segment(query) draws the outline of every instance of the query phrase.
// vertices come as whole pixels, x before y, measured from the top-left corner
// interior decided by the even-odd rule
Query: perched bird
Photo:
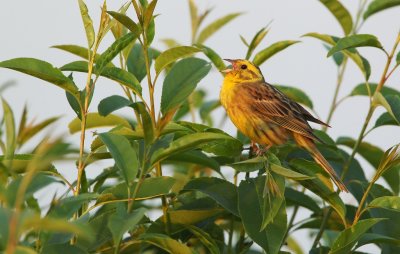
[[[327,124],[318,119],[313,116],[299,104],[293,101],[273,86],[265,82],[264,78],[259,68],[249,61],[237,59],[236,60],[224,59],[232,64],[232,68],[224,70],[225,76],[220,94],[220,100],[228,115],[237,128],[245,135],[251,139],[252,144],[257,143],[266,147],[267,149],[273,145],[278,145],[286,143],[289,138],[293,138],[298,145],[308,151],[314,159],[330,176],[332,180],[340,190],[348,192],[347,188],[327,161],[318,150],[314,141],[321,141],[314,133],[307,121],[314,122],[323,125],[328,126]]]

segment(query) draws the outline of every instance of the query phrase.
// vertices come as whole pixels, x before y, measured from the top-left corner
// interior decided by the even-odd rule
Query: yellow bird
[[[259,68],[249,61],[237,59],[236,60],[224,59],[232,64],[232,68],[222,71],[226,74],[223,83],[220,94],[220,100],[228,115],[237,128],[245,135],[251,139],[253,145],[257,143],[266,147],[267,149],[273,145],[278,145],[286,143],[289,138],[293,138],[298,145],[308,151],[314,159],[330,176],[332,180],[340,190],[348,192],[346,187],[327,161],[318,150],[314,141],[322,141],[312,133],[314,132],[307,121],[315,122],[322,125],[329,126],[313,116],[299,104],[290,99],[276,88],[265,82],[264,78]]]

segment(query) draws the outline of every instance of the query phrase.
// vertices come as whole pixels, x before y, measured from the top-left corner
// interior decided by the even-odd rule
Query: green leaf
[[[216,32],[231,21],[240,15],[242,14],[240,13],[231,13],[233,14],[229,14],[218,19],[208,25],[200,32],[198,37],[197,38],[196,43],[202,44],[210,37]]]
[[[219,208],[213,208],[197,210],[193,210],[193,208],[190,210],[184,210],[184,209],[168,211],[168,214],[170,218],[170,222],[173,224],[182,225],[192,225],[203,222],[210,218],[214,217],[217,215],[221,214],[224,210]],[[164,216],[161,217],[161,218],[165,224]]]
[[[245,230],[249,237],[264,249],[268,254],[278,254],[287,228],[287,221],[285,204],[284,201],[272,223],[268,224],[266,228],[262,230],[260,230],[263,220],[263,209],[260,200],[263,200],[263,192],[258,192],[264,188],[265,177],[258,177],[260,178],[243,180],[240,184],[238,190],[238,208]]]
[[[381,126],[390,125],[399,126],[399,122],[394,118],[387,112],[386,112],[379,116],[375,123],[374,128],[380,127]]]
[[[325,5],[325,6],[335,17],[340,24],[343,30],[345,35],[347,35],[351,32],[353,27],[353,23],[351,15],[347,9],[338,1],[336,0],[320,0],[321,3]]]
[[[400,5],[400,1],[398,0],[373,0],[368,6],[366,11],[365,11],[363,16],[364,20],[365,20],[371,16],[379,12],[387,9],[393,7]]]
[[[121,125],[126,127],[130,127],[130,126],[129,122],[121,117],[111,114],[110,114],[105,117],[102,116],[97,113],[89,113],[87,116],[86,129],[101,127],[110,126],[116,126]],[[75,118],[74,120],[69,123],[68,127],[71,134],[73,134],[80,131],[81,129],[81,121],[79,118]]]
[[[313,109],[313,104],[311,100],[307,95],[306,93],[299,89],[294,87],[279,85],[273,85],[277,88],[283,93],[291,99],[310,108],[311,109]]]
[[[391,115],[396,119],[399,124],[400,122],[400,96],[392,94],[385,97],[390,107],[390,110],[388,110],[389,113],[393,112],[392,113]]]
[[[172,68],[164,80],[161,99],[161,111],[164,115],[168,113],[168,111],[176,109],[194,90],[201,79],[205,77],[209,71],[212,65],[201,59],[195,58],[188,58],[180,61],[174,64]]]
[[[124,97],[117,95],[112,95],[112,96],[105,98],[101,100],[98,106],[98,111],[101,116],[106,116],[115,111],[124,107],[128,106],[132,104],[132,102]]]
[[[6,143],[6,150],[4,153],[6,161],[7,160],[12,160],[14,156],[15,149],[16,143],[16,134],[15,121],[13,112],[11,108],[6,100],[2,98],[3,114],[4,114],[3,119],[5,125]]]
[[[203,193],[207,195],[214,200],[223,207],[234,215],[239,216],[237,208],[237,187],[231,183],[225,180],[219,178],[211,177],[202,177],[200,178],[196,178],[190,181],[184,186],[183,190],[195,190]]]
[[[369,96],[367,85],[366,83],[360,83],[351,91],[350,96],[358,96],[356,95],[365,96]],[[399,90],[387,86],[383,86],[380,91],[385,97],[389,95],[395,95],[400,96],[400,91],[397,91]],[[374,94],[377,88],[378,84],[376,83],[368,83],[369,88],[371,92],[371,94]]]
[[[398,65],[400,65],[400,50],[397,54],[396,59],[397,66]]]
[[[339,234],[333,243],[331,249],[330,253],[333,254],[341,254],[341,253],[345,254],[349,253],[356,244],[363,234],[367,232],[372,226],[379,222],[383,220],[382,218],[373,218],[371,219],[367,219],[359,221],[354,225],[346,229]]]
[[[287,178],[289,178],[295,180],[305,180],[312,179],[316,178],[314,176],[310,176],[303,174],[297,172],[281,166],[276,164],[271,163],[271,170],[276,173]]]
[[[364,233],[360,239],[359,239],[357,244],[356,249],[361,246],[372,243],[376,244],[380,244],[384,243],[392,245],[400,245],[400,240],[395,238],[386,236],[384,235],[372,233]]]
[[[117,82],[132,90],[136,94],[141,95],[142,91],[141,86],[139,82],[133,74],[122,69],[115,67],[107,67],[102,68],[101,74],[97,69],[93,72],[96,74],[108,78]],[[88,73],[88,62],[84,61],[75,61],[65,65],[60,68],[63,71],[72,71]]]
[[[48,244],[44,245],[42,250],[41,253],[52,254],[67,253],[82,254],[86,254],[90,253],[86,251],[81,248],[76,246],[77,245],[71,245],[68,243],[62,243],[58,244]]]
[[[366,80],[368,80],[370,76],[371,73],[370,66],[369,62],[356,51],[356,49],[352,48],[350,49],[341,51],[345,54],[345,55],[354,61],[354,62],[359,68],[364,75]],[[327,43],[332,46],[335,46],[337,41],[339,40],[339,38],[334,36],[324,34],[314,33],[309,33],[302,36],[312,37],[320,40]]]
[[[117,167],[121,170],[121,174],[124,178],[128,186],[132,184],[137,175],[138,171],[139,164],[136,151],[132,147],[127,139],[123,136],[110,133],[103,133],[99,135],[100,138],[107,147],[115,161]]]
[[[131,32],[117,39],[99,58],[96,62],[95,69],[95,73],[97,73],[97,75],[101,74],[104,68],[105,67],[124,49],[138,37],[138,33],[135,33]]]
[[[158,150],[152,155],[151,159],[151,163],[154,164],[173,155],[186,151],[193,150],[206,143],[223,141],[229,139],[233,139],[229,136],[224,134],[218,133],[196,133],[192,134],[188,134],[171,142],[168,148],[162,148]]]
[[[191,225],[186,225],[185,227],[195,236],[199,239],[204,246],[208,249],[210,254],[219,254],[221,253],[216,242],[215,242],[213,238],[210,234],[199,228]]]
[[[93,23],[89,15],[87,6],[83,0],[78,0],[82,19],[84,26],[88,43],[89,48],[91,48],[93,46],[95,39],[95,34],[94,30]]]
[[[123,236],[127,231],[132,229],[145,215],[146,209],[141,207],[141,208],[136,209],[131,213],[127,213],[125,206],[118,205],[116,211],[116,212],[112,214],[109,218],[108,222],[108,226],[113,236],[114,245],[118,247]]]
[[[157,1],[158,0],[153,0],[146,8],[143,19],[143,26],[146,30],[147,29],[150,23],[153,19],[153,15],[155,7],[156,7]]]
[[[368,208],[382,208],[396,211],[400,212],[400,197],[396,196],[382,196],[384,197],[380,197],[373,200],[368,204]]]
[[[226,69],[226,66],[224,62],[220,56],[212,49],[211,48],[200,44],[196,44],[196,47],[202,49],[203,53],[209,58],[216,68],[220,71]]]
[[[147,74],[145,61],[144,52],[142,46],[139,44],[134,44],[128,56],[127,63],[126,62],[128,71],[134,75],[139,81],[142,81],[143,79]],[[150,64],[149,62],[150,66],[152,63],[153,58],[154,58],[159,54],[154,49],[150,48],[149,47],[148,52]]]
[[[50,125],[59,119],[61,117],[51,117],[39,123],[35,124],[32,123],[27,126],[21,131],[20,132],[17,139],[17,143],[20,145],[24,144],[25,143],[38,133],[48,126]]]
[[[359,47],[375,47],[381,49],[383,49],[382,45],[376,37],[376,36],[368,34],[355,34],[357,35],[352,35],[339,39],[336,44],[328,53],[328,57],[337,52],[347,49]]]
[[[157,74],[159,73],[166,67],[170,64],[181,58],[184,58],[193,55],[193,54],[201,51],[201,49],[195,47],[189,46],[177,46],[179,47],[171,48],[163,52],[156,58],[155,63],[155,69]]]
[[[169,163],[171,162],[172,164],[181,162],[192,163],[198,165],[200,165],[213,169],[220,174],[220,166],[218,162],[214,159],[208,156],[202,152],[197,150],[192,150],[194,151],[189,151],[178,154],[174,156],[170,156],[166,162],[164,163]]]
[[[192,252],[189,247],[188,248],[185,244],[178,242],[178,241],[171,238],[166,235],[160,234],[150,233],[146,233],[141,235],[140,235],[139,239],[145,242],[156,246],[171,254],[192,254]]]
[[[0,63],[0,67],[6,68],[18,71],[27,74],[54,84],[59,87],[67,91],[76,96],[78,92],[78,89],[72,80],[65,76],[59,69],[55,68],[49,63],[38,59],[30,58],[14,58],[16,59],[7,60]]]
[[[254,57],[253,59],[253,63],[258,66],[260,66],[262,64],[271,57],[277,53],[296,43],[300,42],[301,41],[286,40],[285,41],[281,41],[273,43],[273,44],[257,53]]]
[[[248,48],[245,59],[250,59],[250,58],[252,54],[255,49],[264,38],[267,34],[269,31],[270,30],[266,28],[268,27],[263,27],[265,28],[260,29],[255,35],[249,45]]]
[[[139,114],[141,118],[137,120],[139,121],[140,120],[143,130],[144,138],[146,142],[146,145],[150,144],[153,142],[154,138],[154,132],[155,126],[154,128],[153,122],[149,113],[146,109],[146,108],[143,102],[137,102],[131,105]]]
[[[319,213],[321,210],[317,203],[309,196],[303,193],[288,187],[286,187],[285,192],[285,199],[287,203],[288,206],[290,203],[304,207],[315,213]]]
[[[266,167],[267,163],[267,159],[266,158],[262,156],[258,156],[250,159],[234,163],[227,165],[233,168],[237,171],[242,172],[250,172],[254,171],[259,170]]]
[[[83,58],[87,60],[89,59],[88,50],[87,48],[81,46],[75,45],[56,45],[51,47],[52,48],[54,48],[62,50],[70,53]],[[95,58],[94,59],[95,61],[99,58],[100,54],[96,54]],[[92,54],[93,54],[92,50],[91,53]]]
[[[111,11],[107,11],[108,14],[111,15],[111,16],[125,27],[129,29],[132,33],[137,34],[139,34],[140,30],[139,26],[130,18],[124,14],[122,13]]]
[[[54,206],[52,206],[48,213],[48,216],[55,218],[60,218],[71,219],[75,212],[76,212],[81,208],[83,204],[87,202],[97,198],[99,195],[95,193],[84,193],[79,195],[67,197],[57,201]]]
[[[329,203],[332,207],[338,214],[342,220],[344,225],[346,224],[346,209],[344,204],[337,192],[335,192],[326,184],[331,184],[328,176],[319,165],[313,162],[302,159],[292,159],[289,164],[293,168],[300,173],[307,175],[315,175],[316,173],[317,178],[301,181],[299,183],[316,194]]]
[[[82,116],[80,101],[79,103],[78,98],[73,95],[67,91],[65,92],[67,100],[71,108],[75,113],[80,120]]]

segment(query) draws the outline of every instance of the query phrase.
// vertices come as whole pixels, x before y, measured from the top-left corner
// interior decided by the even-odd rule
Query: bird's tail
[[[347,188],[331,166],[328,162],[318,150],[315,145],[313,140],[307,137],[305,137],[300,134],[294,133],[293,135],[295,140],[300,146],[304,148],[309,152],[310,152],[313,158],[329,175],[332,180],[338,188],[342,191],[349,192]]]

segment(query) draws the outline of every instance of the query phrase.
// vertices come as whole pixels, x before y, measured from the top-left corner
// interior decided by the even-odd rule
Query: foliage
[[[304,228],[316,234],[309,253],[351,253],[366,244],[374,244],[385,253],[400,253],[400,231],[394,225],[400,224],[399,171],[400,167],[399,144],[384,150],[363,140],[372,131],[387,125],[398,126],[400,121],[400,91],[386,86],[386,82],[400,64],[400,53],[396,50],[400,40],[400,33],[390,51],[372,34],[357,34],[363,23],[373,15],[400,4],[398,0],[361,1],[354,20],[350,12],[338,0],[321,0],[343,29],[343,37],[312,32],[299,39],[313,38],[322,41],[338,67],[337,85],[327,120],[328,125],[340,101],[358,96],[369,97],[370,103],[365,121],[357,138],[341,137],[334,141],[326,133],[326,129],[314,132],[325,144],[319,144],[319,149],[341,175],[355,201],[344,202],[320,167],[309,159],[302,150],[290,143],[270,149],[264,156],[256,157],[248,151],[249,140],[239,133],[234,137],[215,127],[213,111],[221,106],[217,101],[208,99],[206,92],[197,88],[212,67],[221,70],[227,67],[217,52],[206,44],[208,39],[233,20],[240,18],[245,22],[245,15],[240,12],[229,14],[203,25],[212,9],[200,12],[194,0],[188,0],[191,26],[191,45],[183,45],[171,38],[164,38],[167,50],[154,48],[157,1],[133,0],[115,11],[108,11],[105,1],[101,11],[99,27],[95,29],[84,0],[78,0],[88,47],[67,44],[52,46],[84,59],[56,67],[43,60],[28,58],[1,60],[0,66],[39,78],[64,90],[68,107],[77,115],[68,126],[70,133],[80,133],[79,149],[59,138],[46,137],[36,143],[34,137],[60,118],[53,117],[38,123],[28,121],[28,109],[23,110],[19,124],[7,98],[2,99],[3,117],[1,122],[0,203],[0,251],[10,253],[263,253],[273,254],[293,252],[303,253],[293,232]],[[270,30],[268,25],[258,30],[249,42],[240,35],[244,45],[243,56],[260,66],[280,52],[298,43],[300,39],[277,41],[258,50]],[[100,101],[97,112],[87,111],[100,77],[106,77],[121,87],[124,95],[112,95]],[[369,62],[357,51],[357,47],[373,47],[387,58],[380,81],[369,83],[371,68]],[[359,67],[364,78],[349,95],[339,100],[338,94],[349,59]],[[276,85],[288,97],[314,110],[311,98],[298,88],[285,85]],[[71,182],[57,170],[56,162],[61,160],[76,161],[67,165],[72,170],[76,166],[77,178]],[[44,204],[36,197],[39,190],[49,191],[52,184],[62,185],[63,193],[54,193],[50,203]],[[371,180],[366,178],[355,154],[361,155],[376,171]],[[105,168],[93,163],[97,177],[88,178],[85,171],[93,162],[111,159],[115,165]],[[115,40],[103,53],[99,52],[102,39],[111,31]],[[87,73],[85,85],[76,84],[72,77],[75,72]],[[386,110],[369,130],[370,121],[379,105]],[[87,129],[103,128],[101,133],[95,132],[88,151]],[[299,221],[296,216],[302,210],[312,211],[309,219]],[[126,118],[114,112],[126,107],[131,114]],[[221,172],[221,167],[230,167],[233,176]],[[376,183],[383,178],[388,188]],[[162,215],[153,219],[154,209]],[[146,89],[149,95],[148,99],[141,95]],[[30,142],[30,150],[20,148]],[[349,155],[342,146],[352,149]],[[126,15],[131,8],[134,16]],[[171,173],[165,177],[166,168]],[[197,113],[201,119],[196,121]]]

